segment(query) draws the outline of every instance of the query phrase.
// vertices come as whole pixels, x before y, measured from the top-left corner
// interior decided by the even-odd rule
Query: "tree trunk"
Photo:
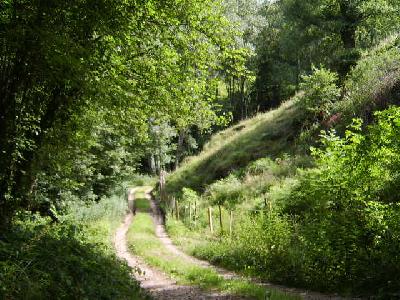
[[[341,58],[341,60],[338,72],[341,78],[344,79],[351,69],[352,66],[354,66],[359,57],[359,56],[356,50],[356,32],[357,28],[362,20],[362,15],[357,11],[356,7],[349,4],[349,0],[348,2],[343,0],[339,2],[340,8],[340,12],[341,16],[340,21],[343,24],[340,30],[340,37],[345,51]]]
[[[176,151],[175,168],[176,170],[179,166],[179,163],[181,159],[183,151],[183,144],[186,133],[186,130],[181,129],[179,132],[178,141],[177,149]]]

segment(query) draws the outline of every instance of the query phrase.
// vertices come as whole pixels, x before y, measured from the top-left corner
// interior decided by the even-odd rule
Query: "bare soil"
[[[210,292],[204,291],[197,287],[180,285],[159,270],[149,266],[138,257],[132,254],[128,251],[126,235],[134,217],[133,213],[129,212],[126,216],[123,223],[116,231],[114,242],[117,254],[118,257],[126,261],[128,265],[132,268],[133,277],[140,283],[141,287],[149,293],[151,297],[157,300],[184,299],[230,299],[234,300],[246,298],[214,292]],[[146,196],[151,202],[151,197],[148,190]],[[130,190],[130,194],[134,194],[134,190]],[[157,224],[156,230],[160,230],[160,228]],[[181,253],[175,251],[173,253]]]
[[[216,292],[208,292],[194,286],[187,286],[178,284],[161,271],[149,266],[141,259],[128,251],[126,235],[134,217],[134,215],[131,210],[126,216],[123,222],[116,232],[114,242],[118,258],[125,260],[132,269],[133,276],[140,283],[141,287],[149,293],[151,297],[157,300],[182,299],[250,299],[248,298]],[[175,246],[167,234],[165,230],[159,208],[150,194],[151,190],[147,190],[145,194],[147,199],[150,201],[151,213],[155,226],[155,231],[156,235],[165,247],[173,254],[180,257],[189,264],[194,264],[199,266],[213,269],[226,279],[246,279],[241,276],[233,272],[212,265],[208,262],[190,256],[183,252]],[[311,300],[324,299],[338,300],[347,299],[336,295],[328,295],[267,283],[263,283],[252,280],[254,282],[267,288],[276,289],[289,294],[297,295],[304,299]],[[129,202],[133,201],[135,190],[131,189],[128,196]]]

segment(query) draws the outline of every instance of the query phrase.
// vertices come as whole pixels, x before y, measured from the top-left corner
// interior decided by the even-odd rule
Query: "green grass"
[[[150,207],[149,200],[145,198],[137,198],[133,201],[135,201],[135,203],[137,211],[140,211],[145,212],[150,210]]]
[[[299,299],[298,297],[287,295],[275,290],[267,290],[246,280],[226,280],[213,270],[208,268],[200,267],[182,260],[182,258],[171,253],[167,250],[155,235],[153,222],[150,216],[146,213],[137,213],[128,234],[128,242],[130,250],[137,255],[141,256],[149,264],[160,269],[174,279],[180,284],[186,284],[199,286],[206,290],[214,290],[252,297],[256,299],[266,299],[266,295],[273,299]]]
[[[205,246],[213,239],[209,232],[209,228],[205,228],[199,227],[189,230],[187,226],[180,221],[177,221],[174,217],[170,216],[167,220],[166,225],[166,229],[170,237],[176,245],[186,253],[190,255],[194,253],[196,248],[200,247]]]
[[[135,198],[145,198],[146,196],[145,197],[146,192],[152,189],[152,186],[148,185],[144,186],[132,186],[131,188],[135,189],[134,190]]]
[[[378,283],[369,273],[386,278],[390,265],[394,270],[398,264],[393,263],[393,255],[380,254],[378,261],[391,257],[384,273],[380,263],[376,266],[367,259],[374,260],[363,252],[368,247],[363,235],[368,231],[368,240],[379,227],[359,230],[354,235],[350,234],[350,223],[360,217],[360,212],[345,218],[344,234],[338,233],[339,218],[332,217],[331,237],[316,223],[319,213],[308,214],[301,212],[296,218],[284,208],[311,194],[312,189],[321,185],[318,181],[334,182],[330,176],[320,178],[316,175],[311,184],[294,194],[303,173],[296,169],[316,166],[313,160],[303,152],[311,146],[320,146],[319,137],[320,130],[326,128],[319,119],[307,114],[295,97],[278,108],[245,121],[214,135],[198,156],[187,159],[180,168],[167,178],[167,189],[179,202],[182,223],[169,219],[167,223],[168,231],[175,242],[187,252],[240,272],[250,270],[262,278],[290,285],[326,291],[364,293],[369,289],[381,293],[387,287],[393,290],[395,276]],[[332,127],[342,136],[354,117],[361,118],[366,125],[376,122],[374,111],[386,109],[390,105],[399,106],[400,67],[400,35],[396,34],[374,49],[366,52],[346,79],[343,98],[333,103],[328,116],[338,116],[338,122]],[[243,216],[243,220],[236,220],[237,231],[233,238],[220,235],[218,220],[214,217],[215,236],[209,234],[207,208],[212,205],[216,211],[216,203],[224,203],[225,209],[234,210],[235,215]],[[329,189],[321,189],[316,196],[309,197],[307,207],[313,210],[322,207],[319,203],[327,203],[325,193],[329,193]],[[189,203],[197,205],[197,224],[183,215],[183,207]],[[363,238],[359,245],[341,249],[339,245],[345,245],[348,236],[356,238],[359,233]],[[267,222],[261,216],[260,210],[267,212],[275,210],[276,216]],[[364,188],[355,204],[368,193],[369,188],[357,181],[358,185]],[[337,211],[333,210],[333,215],[343,210],[338,198],[329,203],[335,203]],[[371,252],[375,255],[384,249],[382,235],[378,235],[380,250]],[[180,190],[185,187],[199,192],[193,196]],[[333,188],[330,195],[337,197],[344,195],[342,186],[339,193]],[[368,179],[374,188],[382,183],[382,179],[372,183],[373,177],[369,174]],[[352,264],[357,260],[356,251],[360,251],[360,262],[355,269]],[[226,210],[223,210],[223,223],[226,231],[227,217]],[[319,219],[326,226],[328,218],[324,216]],[[329,265],[327,257],[338,258]],[[388,243],[388,249],[396,247],[397,243]],[[297,99],[301,101],[304,93],[299,93]],[[367,216],[368,224],[372,224],[372,218]],[[245,226],[246,220],[250,225],[254,222],[256,226]],[[312,220],[302,223],[306,216]],[[361,275],[354,276],[357,269]],[[384,169],[382,164],[377,169]],[[380,195],[373,199],[384,197]],[[330,277],[326,274],[335,274]]]
[[[266,156],[274,157],[280,155],[284,152],[290,153],[296,150],[295,142],[301,129],[301,124],[304,117],[304,110],[299,109],[294,99],[283,104],[279,108],[244,121],[236,125],[214,135],[198,156],[188,158],[177,171],[168,176],[167,181],[167,190],[171,193],[179,193],[183,187],[188,187],[197,191],[202,191],[206,185],[226,176],[233,171],[244,167],[253,161]]]
[[[146,175],[142,174],[136,174],[132,176],[134,177],[129,180],[128,185],[132,187],[149,186],[154,186],[157,182],[157,177],[155,176]]]
[[[308,152],[310,146],[317,142],[320,130],[325,129],[315,120],[309,120],[310,116],[297,100],[302,98],[303,93],[300,93],[292,99],[284,103],[278,108],[241,122],[236,125],[214,134],[199,155],[185,159],[180,168],[168,176],[166,184],[167,190],[170,194],[179,194],[184,186],[202,193],[208,185],[230,174],[247,166],[251,162],[264,157],[277,158],[287,153],[291,154]],[[345,89],[346,93],[340,101],[335,102],[332,108],[331,115],[339,113],[341,117],[335,127],[339,132],[343,132],[356,116],[369,123],[373,121],[372,112],[376,110],[382,110],[391,105],[399,105],[398,89],[400,72],[398,67],[400,42],[400,35],[396,34],[382,42],[378,47],[366,52],[349,75],[345,83]]]

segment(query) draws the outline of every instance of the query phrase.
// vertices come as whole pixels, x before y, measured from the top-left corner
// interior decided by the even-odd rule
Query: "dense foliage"
[[[123,200],[124,192],[123,190],[111,197],[103,200],[97,204],[88,206],[81,202],[71,205],[60,224],[49,226],[47,218],[36,215],[20,214],[11,231],[4,235],[0,245],[0,298],[5,299],[74,299],[78,298],[97,299],[147,299],[140,290],[137,282],[133,281],[128,266],[118,260],[115,256],[112,244],[111,235],[119,224],[126,210],[126,204]]]
[[[208,238],[192,249],[196,255],[269,279],[290,284],[346,293],[372,293],[387,296],[398,289],[399,208],[397,198],[399,155],[400,47],[400,6],[398,0],[282,0],[278,1],[208,0],[136,1],[95,0],[49,1],[6,0],[0,3],[0,263],[1,296],[18,299],[25,292],[26,298],[125,298],[130,292],[137,293],[137,286],[129,280],[126,268],[117,262],[110,252],[108,239],[116,225],[108,219],[107,211],[118,210],[111,216],[117,224],[124,211],[122,199],[109,200],[113,188],[134,172],[147,171],[164,177],[165,171],[182,166],[167,179],[166,191],[180,203],[183,222],[189,229],[184,234],[199,233]],[[214,222],[213,234],[207,234],[212,212],[209,207],[218,207],[219,222]],[[211,133],[231,123],[239,123],[215,135],[205,143]],[[103,288],[114,279],[117,291]],[[260,112],[278,106],[275,110],[249,118]],[[203,148],[198,157],[184,158]]]
[[[84,1],[76,0],[67,4],[38,1],[8,1],[0,3],[0,38],[2,42],[0,66],[1,110],[0,123],[0,217],[3,229],[9,225],[12,216],[20,209],[47,211],[53,202],[60,208],[65,198],[80,197],[98,200],[109,191],[110,187],[139,163],[141,158],[152,150],[149,127],[172,123],[179,131],[194,125],[203,130],[215,123],[217,119],[214,103],[218,72],[227,53],[233,50],[232,35],[222,14],[222,7],[212,1],[179,1],[168,3],[153,1],[140,2],[134,1]]]
[[[263,104],[268,107],[275,106],[298,90],[301,76],[312,72],[312,66],[322,64],[338,73],[342,81],[360,57],[362,52],[380,43],[382,39],[397,31],[399,27],[399,5],[397,1],[384,0],[380,1],[358,1],[324,0],[313,1],[284,0],[267,2],[260,12],[268,21],[255,41],[257,56],[256,70],[257,74],[256,87],[257,93],[253,99],[259,103],[266,101],[270,104]]]
[[[200,255],[235,268],[245,266],[270,279],[327,290],[356,291],[364,293],[380,291],[384,293],[395,292],[399,287],[399,282],[395,280],[399,265],[398,256],[399,246],[397,239],[400,233],[398,224],[400,213],[396,192],[398,184],[399,156],[400,112],[399,108],[392,108],[377,115],[377,123],[369,127],[367,135],[360,132],[360,122],[355,122],[344,138],[338,137],[332,133],[324,137],[324,150],[315,150],[316,164],[315,168],[300,172],[291,180],[278,185],[267,194],[267,201],[273,203],[268,209],[273,208],[265,216],[259,217],[244,218],[244,223],[237,228],[236,238],[232,240],[228,238],[223,242],[198,250]]]
[[[172,142],[173,132],[202,131],[226,118],[218,116],[215,91],[222,78],[221,70],[230,53],[241,50],[234,40],[234,31],[230,28],[221,3],[194,0],[174,1],[126,1],[102,0],[45,1],[8,0],[0,2],[0,254],[0,282],[2,298],[88,298],[121,299],[136,297],[138,288],[129,276],[127,268],[119,263],[111,253],[108,240],[115,226],[107,220],[100,224],[104,217],[116,206],[121,209],[112,222],[120,222],[126,204],[121,197],[97,214],[95,209],[84,210],[86,205],[99,205],[109,197],[114,186],[139,169],[146,158],[156,153],[159,171],[174,158]],[[170,136],[160,129],[161,136],[156,134],[157,128],[170,128]],[[243,62],[238,62],[230,71],[237,69],[244,71]],[[84,212],[83,220],[74,218]],[[78,208],[70,212],[71,206]]]
[[[193,254],[224,266],[277,282],[348,295],[373,295],[383,298],[396,298],[400,283],[397,279],[398,267],[399,207],[397,194],[398,186],[400,117],[399,102],[399,36],[392,36],[364,53],[344,80],[335,72],[325,68],[313,68],[313,73],[301,77],[301,90],[294,98],[277,109],[243,122],[213,137],[200,155],[190,159],[167,180],[167,190],[178,196],[183,186],[197,190],[180,194],[182,205],[188,205],[188,195],[197,202],[198,213],[193,217],[182,212],[181,223],[170,219],[168,226],[176,241]],[[210,232],[207,208],[222,206],[222,214],[214,210],[214,233]],[[201,171],[210,170],[211,166],[216,169],[228,170],[224,175]],[[296,122],[287,122],[293,115],[293,109],[298,112]],[[288,132],[294,135],[291,140],[281,136]],[[265,150],[268,154],[263,159],[256,156]]]

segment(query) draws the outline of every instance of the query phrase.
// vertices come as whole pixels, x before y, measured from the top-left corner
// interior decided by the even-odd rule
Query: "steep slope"
[[[266,156],[276,157],[283,153],[292,153],[298,150],[295,143],[296,139],[301,131],[301,125],[304,120],[305,115],[304,110],[301,110],[295,98],[284,103],[277,109],[266,113],[260,114],[253,118],[243,121],[236,125],[216,134],[212,138],[205,146],[201,154],[195,157],[188,158],[179,169],[168,177],[167,182],[167,189],[169,193],[175,193],[180,191],[184,187],[188,187],[194,190],[202,191],[206,185],[211,183],[221,178],[228,176],[231,172],[246,166],[251,162]]]
[[[240,272],[249,272],[266,280],[346,295],[376,296],[386,299],[398,298],[400,265],[398,237],[400,233],[400,208],[398,195],[400,158],[400,37],[395,35],[377,47],[365,53],[342,85],[338,86],[329,70],[321,69],[317,76],[312,75],[308,77],[313,84],[277,109],[245,121],[214,136],[199,156],[188,159],[182,167],[170,175],[167,181],[168,192],[174,193],[182,210],[171,207],[179,217],[177,221],[170,217],[167,225],[174,240],[192,254]],[[312,164],[306,163],[310,146],[317,146]],[[328,130],[328,134],[321,134],[321,129]],[[309,109],[310,103],[316,106]]]
[[[304,107],[304,96],[301,92],[275,110],[260,114],[214,135],[198,156],[187,158],[179,169],[170,175],[167,180],[167,189],[169,193],[179,193],[184,186],[197,191],[203,191],[206,186],[217,180],[228,176],[231,172],[245,167],[250,163],[260,158],[267,157],[275,158],[287,154],[293,154],[297,152],[306,153],[311,144],[315,144],[321,129],[335,129],[343,133],[346,127],[351,123],[353,118],[360,117],[366,124],[373,122],[373,113],[377,110],[382,110],[392,105],[398,105],[400,101],[400,35],[394,35],[384,41],[378,46],[366,52],[348,77],[343,87],[338,89],[342,95],[339,101],[331,104],[330,109],[330,114],[321,119],[313,117]],[[307,140],[299,141],[300,134],[309,135]],[[339,118],[333,123],[326,126],[332,116]]]

